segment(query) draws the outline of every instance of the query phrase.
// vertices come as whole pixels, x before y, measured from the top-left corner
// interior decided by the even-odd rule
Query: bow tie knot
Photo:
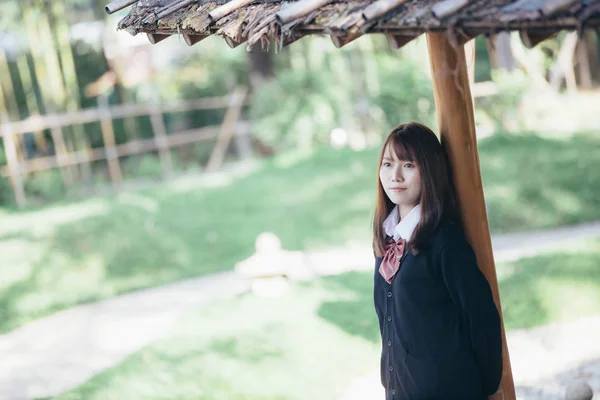
[[[406,241],[402,238],[395,241],[390,237],[386,242],[384,256],[379,268],[379,272],[389,285],[398,271],[400,266],[400,262],[405,250]]]

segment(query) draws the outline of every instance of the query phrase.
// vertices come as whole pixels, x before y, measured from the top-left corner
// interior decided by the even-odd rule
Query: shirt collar
[[[414,231],[420,220],[421,212],[421,205],[419,203],[406,215],[404,219],[400,221],[400,218],[398,206],[395,206],[393,210],[383,222],[383,229],[385,233],[396,241],[400,238],[402,238],[409,242]]]

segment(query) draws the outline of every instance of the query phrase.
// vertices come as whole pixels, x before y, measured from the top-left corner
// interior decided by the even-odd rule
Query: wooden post
[[[64,139],[63,132],[60,126],[56,126],[51,129],[51,135],[53,140],[55,156],[57,164],[62,167],[60,169],[63,181],[64,187],[70,187],[73,182],[73,177],[72,170],[68,167],[64,167],[68,165],[68,154],[66,146]]]
[[[239,118],[247,91],[247,89],[239,87],[235,89],[230,98],[229,108],[227,110],[217,138],[217,141],[210,156],[206,169],[209,171],[213,171],[218,168],[221,164],[225,155],[228,146],[235,132],[236,124]]]
[[[117,152],[115,146],[115,140],[112,119],[108,105],[108,98],[102,95],[98,97],[99,109],[99,113],[101,116],[101,126],[104,145],[104,149],[109,168],[109,172],[113,185],[117,188],[121,187],[122,179],[122,175]]]
[[[16,147],[13,134],[8,126],[9,125],[2,125],[2,135],[5,153],[11,180],[14,192],[16,202],[18,207],[24,207],[26,200],[23,182],[20,171]]]
[[[172,170],[172,164],[171,155],[168,146],[165,126],[162,111],[157,104],[152,104],[151,110],[150,119],[154,135],[155,144],[158,149],[160,160],[164,177],[168,176]]]
[[[441,142],[447,151],[457,192],[458,200],[467,239],[472,246],[477,258],[478,264],[490,284],[495,302],[500,314],[503,340],[503,375],[499,391],[489,398],[512,400],[516,398],[505,333],[491,242],[484,197],[476,139],[473,106],[469,84],[464,47],[453,48],[444,33],[427,33],[427,39]]]

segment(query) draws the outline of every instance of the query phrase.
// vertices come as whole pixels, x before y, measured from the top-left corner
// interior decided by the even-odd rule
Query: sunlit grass
[[[311,250],[342,246],[348,242],[361,243],[368,249],[376,173],[377,149],[358,151],[322,149],[287,153],[270,160],[244,165],[233,172],[177,179],[150,189],[124,193],[113,198],[105,197],[22,212],[5,209],[0,216],[0,331],[5,332],[30,320],[70,306],[172,281],[229,269],[253,253],[255,239],[261,232],[270,231],[281,237],[282,247],[291,250]],[[595,156],[600,150],[600,138],[595,136],[574,136],[566,140],[551,140],[532,135],[488,137],[480,143],[480,156],[490,227],[494,233],[526,230],[600,219],[600,158]]]

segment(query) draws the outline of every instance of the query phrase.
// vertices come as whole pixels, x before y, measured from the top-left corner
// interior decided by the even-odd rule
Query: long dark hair
[[[449,218],[458,222],[455,193],[452,182],[450,168],[444,151],[438,139],[432,130],[419,123],[411,122],[404,124],[398,125],[387,137],[381,149],[379,158],[378,171],[381,165],[385,150],[389,146],[399,159],[414,162],[420,170],[421,182],[421,218],[408,244],[408,250],[413,254],[418,253],[438,227],[443,218]],[[373,245],[376,255],[380,257],[384,254],[386,236],[382,229],[382,224],[396,205],[387,196],[377,174],[377,190],[376,203],[373,221]]]

